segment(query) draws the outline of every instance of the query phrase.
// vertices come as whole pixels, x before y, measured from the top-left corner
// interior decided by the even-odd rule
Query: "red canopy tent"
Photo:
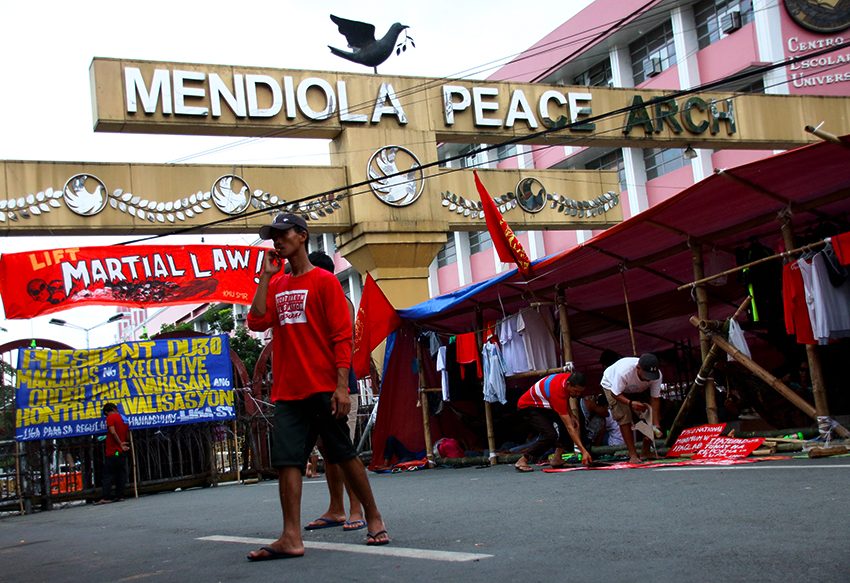
[[[597,361],[602,347],[624,354],[632,354],[624,289],[627,294],[637,352],[668,350],[676,342],[689,341],[698,346],[698,333],[687,319],[697,311],[690,290],[676,291],[681,286],[695,280],[689,242],[698,243],[722,256],[722,268],[733,266],[732,252],[755,238],[772,249],[783,250],[780,217],[787,214],[796,233],[814,231],[825,223],[834,223],[846,230],[850,211],[850,139],[843,137],[841,144],[829,142],[816,143],[735,168],[718,170],[715,174],[579,246],[534,263],[534,276],[527,281],[516,270],[399,312],[402,318],[418,328],[459,334],[476,329],[476,310],[480,310],[484,320],[494,320],[519,311],[535,301],[555,301],[558,286],[565,291],[573,356],[579,367]],[[408,435],[411,448],[419,449],[424,440],[421,424],[409,422],[422,416],[416,408],[417,378],[405,364],[396,368],[390,356],[373,441],[375,454],[380,454],[380,445],[387,435]],[[732,276],[724,286],[708,286],[711,318],[720,319],[730,316],[747,292]],[[410,350],[399,350],[399,354],[411,355]]]

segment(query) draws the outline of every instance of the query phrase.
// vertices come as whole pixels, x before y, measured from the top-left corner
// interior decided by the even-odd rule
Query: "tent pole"
[[[637,352],[632,318],[630,308],[625,275],[626,269],[624,265],[620,265],[620,270],[622,282],[624,298],[624,302],[626,310],[630,337],[633,355],[637,357]]]
[[[709,376],[705,380],[704,391],[706,407],[706,415],[708,423],[716,424],[718,420],[715,386],[714,379]],[[703,250],[701,244],[697,242],[689,242],[692,254],[694,280],[701,280],[704,276],[704,269]],[[708,296],[704,284],[695,286],[698,318],[702,320],[708,320],[709,316]],[[710,351],[710,341],[706,333],[700,330],[700,348],[702,361],[704,366]],[[710,369],[705,373],[710,374]],[[700,373],[704,372],[701,368]]]
[[[423,362],[421,345],[417,339],[415,339],[418,376],[420,405],[422,413],[424,438],[427,462],[427,466],[430,468],[435,466],[433,458],[430,423],[430,416],[427,395],[425,390],[426,386],[423,366]]]
[[[564,365],[569,362],[573,362],[573,357],[571,345],[571,339],[567,311],[567,305],[565,296],[565,292],[562,287],[557,286],[557,294],[558,300],[557,302],[559,319],[563,361]]]
[[[680,432],[680,428],[683,423],[696,395],[699,388],[705,384],[714,367],[721,352],[717,345],[712,343],[707,355],[705,357],[699,371],[672,424],[665,444],[669,447],[674,443]],[[735,320],[751,301],[751,297],[747,296],[736,311],[730,318]],[[701,330],[700,334],[702,339],[703,334]]]
[[[491,403],[484,400],[485,418],[489,456],[489,464],[492,466],[497,465],[498,461],[495,451],[495,441]],[[476,306],[476,340],[479,356],[483,351],[484,334],[483,317],[480,306]]]
[[[805,347],[811,379],[816,412],[818,417],[829,417],[829,411],[827,398],[823,380],[822,369],[819,354],[816,349],[816,346],[807,344]],[[790,249],[794,249],[794,238],[791,226],[791,217],[789,212],[781,214],[781,231],[785,248]]]
[[[236,466],[236,481],[241,484],[241,468],[240,451],[238,439],[238,428],[237,421],[235,418],[233,421],[233,434],[234,438],[233,445],[234,459]]]
[[[139,498],[138,487],[137,464],[136,463],[136,452],[134,446],[133,436],[133,432],[129,430],[129,440],[130,450],[131,456],[133,477],[134,491],[134,496],[137,500]]]
[[[566,298],[564,289],[560,286],[556,286],[557,304],[560,329],[560,336],[564,366],[573,362],[573,357],[571,343],[571,338],[568,319]],[[568,400],[570,409],[578,420],[580,411],[579,399],[571,396]]]

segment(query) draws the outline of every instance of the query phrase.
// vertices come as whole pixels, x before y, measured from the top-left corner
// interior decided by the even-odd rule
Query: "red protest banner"
[[[665,457],[679,457],[685,455],[692,454],[698,451],[713,438],[719,436],[725,428],[726,424],[722,423],[720,424],[708,424],[690,428],[683,430],[672,447],[669,450]]]
[[[696,453],[693,458],[694,460],[723,458],[724,459],[732,459],[746,457],[760,446],[764,442],[764,438],[752,438],[744,439],[718,436],[713,438]]]
[[[161,306],[204,302],[251,303],[257,283],[256,275],[262,268],[265,247],[193,245],[185,246],[143,245],[135,246],[79,247],[4,254],[0,258],[0,290],[6,317],[10,319],[29,318],[83,305]]]

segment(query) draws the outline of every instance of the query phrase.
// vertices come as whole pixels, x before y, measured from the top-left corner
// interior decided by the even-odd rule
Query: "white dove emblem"
[[[247,208],[250,198],[248,185],[244,180],[237,176],[233,175],[226,175],[218,179],[214,184],[212,190],[212,199],[215,205],[223,212],[227,214],[234,215],[239,214]],[[234,192],[232,188],[232,183],[234,179],[243,184],[239,192]]]
[[[413,203],[420,195],[424,187],[423,174],[418,160],[408,149],[398,146],[387,146],[375,152],[370,159],[368,166],[368,175],[371,181],[370,186],[375,195],[383,202],[392,206],[406,206]],[[410,159],[409,171],[405,172],[399,170],[397,162],[399,152],[406,154]]]
[[[76,214],[83,216],[93,216],[100,212],[104,207],[106,203],[106,188],[102,181],[96,177],[88,175],[80,174],[72,177],[66,184],[63,190],[64,197],[66,204],[70,210]],[[86,188],[86,183],[90,178],[98,184],[93,192],[89,192]]]

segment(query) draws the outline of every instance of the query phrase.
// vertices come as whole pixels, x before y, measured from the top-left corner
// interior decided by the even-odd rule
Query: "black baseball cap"
[[[290,213],[280,213],[275,218],[273,222],[269,225],[262,226],[259,231],[260,239],[269,240],[273,238],[273,231],[284,231],[294,227],[298,227],[308,232],[307,224],[304,218],[298,215]]]
[[[660,378],[659,365],[658,359],[654,354],[648,353],[644,353],[639,357],[638,366],[644,374],[643,376],[648,380],[656,380]]]

